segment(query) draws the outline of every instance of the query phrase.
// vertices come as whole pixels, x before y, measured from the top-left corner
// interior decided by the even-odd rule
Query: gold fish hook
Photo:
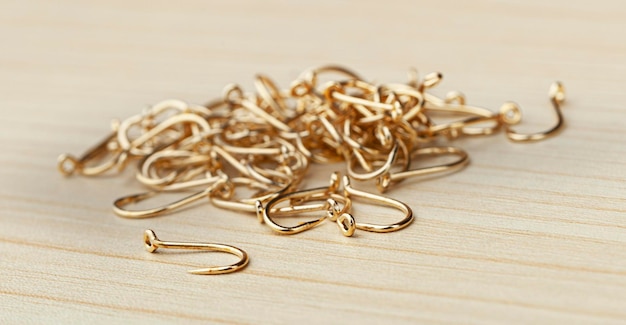
[[[155,148],[151,148],[148,150],[140,148],[142,146],[166,131],[177,125],[194,125],[199,131],[195,133],[208,133],[211,131],[211,127],[205,119],[197,114],[189,113],[181,113],[172,116],[163,121],[134,139],[129,139],[128,134],[129,131],[132,126],[143,118],[143,116],[139,115],[127,119],[120,124],[117,134],[117,140],[122,150],[133,155],[144,156],[153,152]]]
[[[180,242],[162,241],[158,238],[153,230],[148,229],[144,233],[143,238],[146,250],[151,253],[154,253],[158,248],[175,249],[201,250],[223,252],[235,255],[241,259],[234,264],[223,266],[217,266],[205,268],[189,270],[189,273],[200,275],[211,275],[231,273],[238,271],[246,267],[249,261],[249,258],[246,252],[236,247],[224,244],[192,242]]]
[[[349,220],[349,216],[342,216],[345,212],[350,210],[351,205],[350,200],[336,193],[340,184],[339,174],[336,172],[331,175],[330,186],[303,190],[286,194],[279,195],[268,202],[264,207],[260,201],[257,201],[255,206],[260,220],[262,215],[263,221],[273,230],[282,234],[296,234],[311,229],[330,217],[334,221],[341,219],[338,223],[339,227],[347,230],[341,230],[345,234],[350,232]],[[325,215],[317,219],[301,223],[295,226],[283,226],[278,224],[273,220],[272,215],[276,213],[284,215],[296,214],[306,212],[324,211],[328,212]],[[291,206],[280,208],[274,207],[284,201],[289,201]],[[324,201],[324,203],[319,204],[297,205],[307,201]],[[338,208],[331,203],[337,201],[345,203],[343,209]],[[329,198],[336,201],[328,201]]]
[[[404,213],[404,217],[401,221],[387,225],[382,225],[356,222],[356,228],[367,231],[374,232],[383,233],[396,231],[405,228],[415,219],[411,208],[403,202],[397,200],[382,196],[355,189],[351,186],[349,177],[344,175],[343,179],[344,195],[349,201],[354,197],[360,197],[369,200],[378,204],[396,208]]]
[[[161,193],[153,191],[130,195],[115,200],[113,204],[113,209],[114,213],[121,217],[134,219],[152,217],[178,208],[203,198],[207,198],[215,191],[226,191],[223,195],[224,197],[228,197],[232,195],[233,190],[232,186],[228,186],[227,182],[228,178],[225,174],[221,174],[216,181],[205,189],[178,200],[158,207],[138,210],[128,210],[124,208],[126,205],[142,201]]]
[[[276,186],[271,186],[246,177],[235,177],[228,180],[233,190],[233,195],[226,199],[219,196],[211,195],[209,199],[214,206],[225,209],[248,212],[257,212],[256,201],[265,202],[287,191],[293,183],[290,181],[280,187]],[[258,191],[249,198],[243,198],[239,199],[235,198],[235,193],[238,187],[247,187],[250,189]]]
[[[93,176],[101,174],[110,170],[117,166],[118,167],[123,166],[127,157],[119,148],[110,149],[112,145],[117,146],[114,142],[117,136],[117,131],[114,131],[99,143],[88,150],[81,156],[77,158],[69,154],[63,154],[58,157],[58,162],[57,167],[59,172],[65,176],[69,176],[74,173],[78,173],[85,176]],[[100,161],[99,165],[88,166],[89,162]],[[108,159],[103,159],[108,156]]]
[[[469,156],[464,150],[454,147],[428,147],[415,150],[412,154],[416,156],[423,155],[435,156],[452,155],[458,156],[457,160],[448,163],[436,164],[438,165],[424,167],[392,173],[388,172],[376,178],[377,189],[382,193],[386,191],[393,182],[397,182],[410,177],[416,177],[451,172],[464,168],[469,162]]]
[[[454,139],[463,136],[479,136],[492,134],[499,130],[502,124],[511,125],[518,123],[521,118],[521,113],[519,109],[516,105],[503,105],[498,113],[494,113],[487,109],[473,106],[465,105],[465,96],[459,92],[449,92],[444,101],[430,94],[424,94],[429,100],[426,110],[429,111],[454,113],[471,116],[464,119],[443,124],[432,125],[428,131],[430,136],[444,135],[450,139]],[[481,127],[473,126],[472,125],[489,123],[492,125]]]
[[[523,142],[540,141],[556,134],[564,126],[564,121],[561,109],[561,105],[565,99],[565,90],[563,84],[557,81],[552,84],[549,91],[550,99],[557,116],[557,123],[551,128],[545,131],[529,134],[524,134],[516,132],[509,127],[506,128],[506,135],[511,141],[518,142]],[[512,106],[517,107],[517,105],[509,102],[504,104],[502,108]]]
[[[289,112],[282,96],[281,96],[279,88],[276,85],[270,78],[264,75],[258,74],[257,73],[254,83],[258,94],[263,100],[272,110],[272,112],[278,115],[277,117],[285,119],[285,117],[289,116]]]
[[[299,79],[304,81],[304,82],[309,88],[313,89],[317,87],[319,76],[324,73],[335,73],[341,75],[346,78],[352,80],[365,80],[353,71],[347,68],[341,66],[335,65],[327,65],[325,66],[321,66],[316,68],[312,68],[307,70],[302,73]]]
[[[369,180],[380,176],[385,174],[389,172],[392,167],[394,162],[397,158],[400,148],[397,140],[393,146],[386,158],[384,163],[377,169],[371,172],[371,169],[364,173],[360,173],[355,170],[354,165],[356,165],[356,162],[360,162],[367,163],[364,159],[359,159],[359,153],[357,149],[353,149],[350,151],[353,155],[346,154],[347,168],[347,172],[349,176],[355,179],[360,180]],[[361,164],[362,167],[369,167],[366,165]]]
[[[327,217],[326,215],[314,220],[304,222],[294,226],[283,226],[276,223],[272,218],[270,211],[276,210],[274,206],[284,201],[293,199],[300,200],[305,198],[312,199],[326,193],[328,189],[325,187],[299,191],[279,196],[269,201],[265,207],[262,207],[261,201],[257,201],[256,205],[257,209],[257,213],[262,213],[263,221],[273,230],[282,234],[296,234],[310,229],[316,226],[325,220]],[[299,212],[305,212],[318,211],[323,209],[326,205],[317,205],[313,207],[309,207],[305,210],[295,206],[288,207],[290,212],[294,213]]]
[[[212,172],[219,169],[218,163],[209,155],[196,153],[192,151],[184,150],[161,150],[147,156],[140,162],[136,177],[143,184],[159,191],[175,191],[194,187],[210,185],[216,181],[218,176],[212,176]],[[160,162],[167,162],[166,166],[171,168],[166,175],[160,177],[157,168],[153,167]],[[195,177],[204,173],[206,177],[199,179]]]

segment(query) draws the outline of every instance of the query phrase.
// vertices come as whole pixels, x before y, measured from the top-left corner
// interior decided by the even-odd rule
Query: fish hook
[[[189,270],[189,273],[200,275],[210,275],[231,273],[242,269],[248,265],[249,258],[246,252],[236,247],[224,244],[191,242],[178,242],[162,241],[158,238],[153,230],[148,229],[144,233],[143,238],[146,250],[151,253],[153,253],[159,248],[178,249],[201,250],[223,252],[238,256],[240,260],[234,264],[223,266],[217,266],[205,268]]]
[[[233,193],[233,187],[228,184],[228,176],[221,174],[215,177],[216,181],[203,190],[195,193],[173,202],[157,207],[138,210],[129,210],[125,208],[125,206],[145,200],[161,193],[153,191],[130,195],[116,199],[113,204],[113,209],[114,213],[121,217],[134,219],[151,217],[174,210],[178,208],[203,198],[209,198],[211,194],[217,191],[222,191],[225,197],[230,197]]]
[[[509,140],[516,142],[527,142],[544,140],[545,139],[556,134],[564,126],[564,121],[561,109],[561,105],[565,99],[565,90],[563,84],[557,81],[552,84],[549,91],[550,99],[557,116],[557,123],[551,128],[545,131],[529,134],[523,134],[512,130],[508,125],[506,129],[506,134]],[[516,107],[517,105],[511,102],[503,104],[502,109],[509,107]]]

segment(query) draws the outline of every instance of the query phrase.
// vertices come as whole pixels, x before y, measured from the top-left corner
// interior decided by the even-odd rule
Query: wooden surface
[[[314,1],[213,2],[205,1],[5,1],[0,2],[0,180],[0,323],[192,323],[314,323],[602,323],[626,323],[626,5],[621,1],[457,1],[406,2]],[[107,133],[110,119],[127,117],[162,99],[177,98],[200,104],[219,95],[224,84],[237,81],[250,91],[254,73],[267,73],[284,86],[307,67],[328,63],[345,64],[373,81],[403,81],[410,65],[424,72],[439,70],[447,77],[437,93],[454,89],[464,91],[470,103],[495,109],[505,100],[516,100],[524,110],[523,132],[545,129],[555,121],[546,94],[552,80],[562,80],[567,89],[566,128],[558,137],[537,144],[512,144],[502,135],[455,142],[470,153],[472,162],[466,170],[447,177],[407,183],[389,194],[413,206],[418,218],[407,230],[389,234],[360,233],[354,238],[343,238],[331,223],[295,236],[279,236],[256,221],[254,216],[216,209],[207,203],[167,216],[142,220],[125,220],[113,215],[110,202],[117,197],[143,190],[129,173],[120,177],[64,178],[54,169],[58,153],[80,153]],[[242,272],[221,276],[195,276],[184,272],[191,267],[233,261],[218,254],[148,253],[142,248],[141,232],[149,226],[163,238],[227,243],[241,247],[251,255],[251,264]],[[329,170],[317,168],[310,173],[315,182],[325,181]]]

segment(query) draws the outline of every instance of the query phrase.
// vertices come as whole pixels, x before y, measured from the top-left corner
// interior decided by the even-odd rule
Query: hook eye
[[[511,102],[507,102],[501,106],[499,112],[498,117],[503,124],[507,125],[511,125],[518,124],[521,120],[522,117],[520,107],[516,104]]]
[[[517,142],[527,142],[543,140],[552,136],[561,130],[564,124],[564,119],[561,110],[561,105],[565,99],[565,90],[563,84],[557,81],[552,84],[549,91],[549,96],[557,117],[557,121],[554,126],[547,130],[535,133],[527,134],[519,133],[513,130],[509,127],[507,127],[506,132],[507,137],[512,141]],[[505,103],[503,107],[507,105],[509,103]]]
[[[58,162],[57,167],[59,172],[64,176],[70,176],[76,171],[80,170],[81,168],[79,161],[73,155],[69,154],[62,154],[57,158]]]
[[[356,224],[355,220],[353,216],[346,211],[351,211],[351,200],[343,196],[331,195],[331,197],[327,199],[327,203],[328,209],[327,211],[328,219],[335,222],[344,236],[349,237],[353,235],[356,229]],[[340,206],[337,200],[343,201],[343,207]]]
[[[151,253],[155,252],[158,248],[158,246],[154,244],[159,241],[154,231],[153,231],[149,229],[144,232],[144,234],[143,239],[146,250]]]
[[[343,235],[347,237],[351,237],[354,233],[356,229],[356,223],[354,218],[351,214],[347,213],[343,213],[337,218],[336,222],[338,225]]]
[[[360,198],[373,202],[373,204],[387,206],[397,209],[404,213],[404,218],[398,222],[386,225],[363,223],[356,222],[356,228],[367,231],[374,232],[383,233],[396,231],[407,227],[414,219],[412,209],[404,203],[397,200],[355,189],[351,186],[349,176],[343,176],[344,191],[344,195],[347,199]]]

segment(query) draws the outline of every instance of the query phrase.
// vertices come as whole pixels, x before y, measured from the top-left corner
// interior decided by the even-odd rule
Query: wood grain
[[[299,2],[91,1],[0,1],[0,123],[0,324],[37,323],[385,323],[626,323],[626,52],[626,5],[620,1],[472,1]],[[419,219],[407,229],[391,234],[360,233],[354,238],[343,238],[330,223],[296,236],[278,236],[255,221],[254,216],[216,209],[205,203],[168,216],[143,220],[125,220],[114,216],[109,206],[114,198],[141,190],[130,173],[117,177],[63,179],[55,170],[56,155],[65,152],[78,153],[106,134],[110,119],[127,117],[165,98],[178,98],[200,104],[218,95],[225,84],[236,81],[250,90],[254,73],[267,73],[284,86],[306,67],[329,63],[345,64],[376,81],[402,81],[410,65],[424,71],[441,70],[447,78],[439,91],[462,89],[471,103],[496,109],[503,101],[516,100],[525,111],[521,131],[541,130],[553,122],[546,93],[552,80],[562,80],[567,89],[567,128],[556,138],[536,144],[512,144],[501,135],[455,142],[469,152],[473,163],[463,171],[444,178],[408,182],[389,194],[412,205]],[[243,248],[252,256],[246,271],[224,276],[195,276],[184,273],[192,266],[231,261],[220,254],[149,254],[142,249],[141,234],[148,226],[164,238],[228,243]],[[310,176],[316,182],[326,179],[328,170],[315,167]]]

